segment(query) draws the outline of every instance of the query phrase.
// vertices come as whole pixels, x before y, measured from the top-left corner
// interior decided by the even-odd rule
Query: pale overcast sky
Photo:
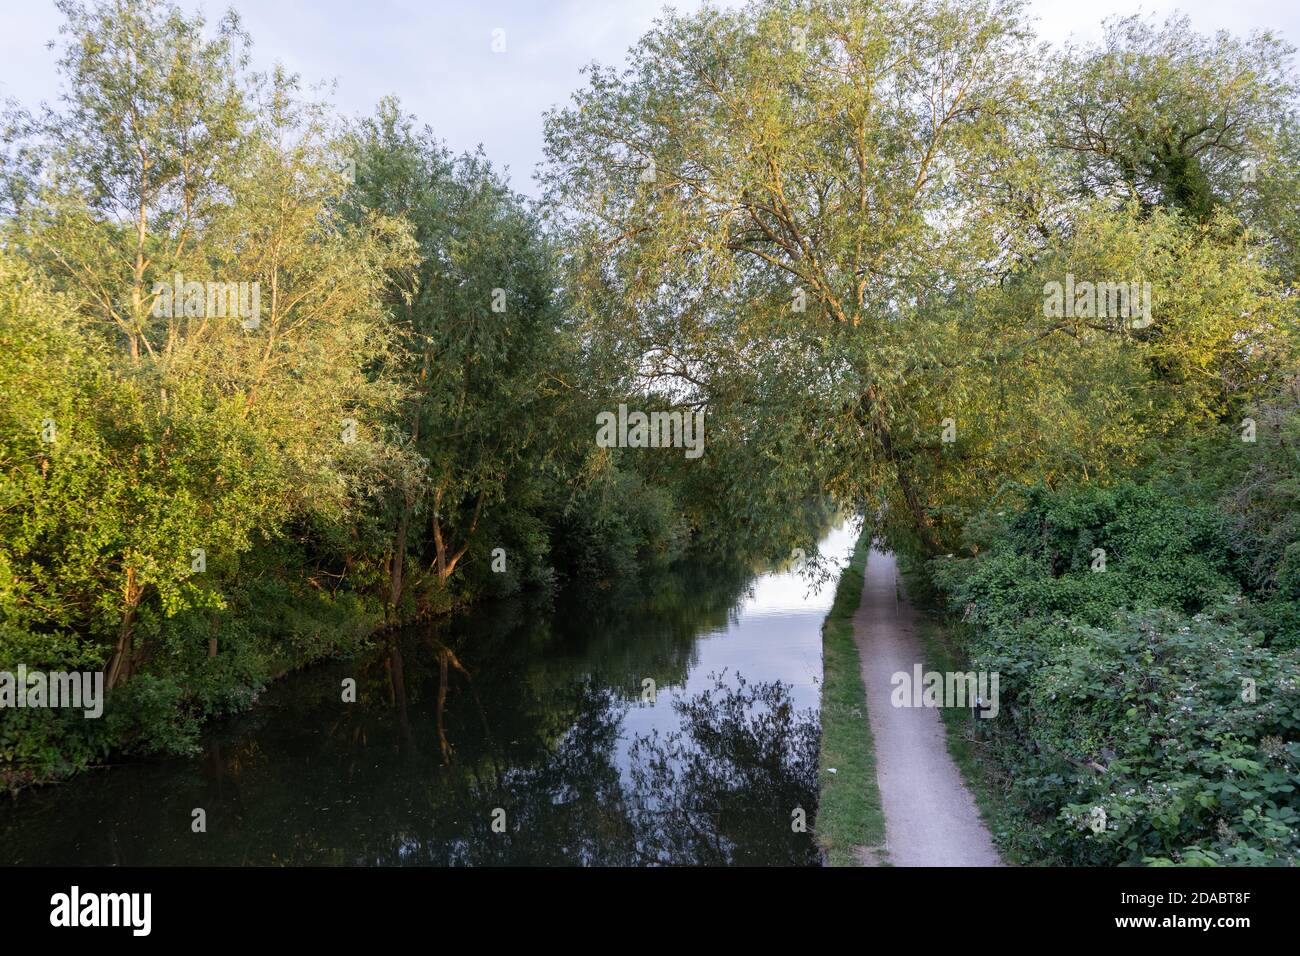
[[[593,60],[616,65],[665,5],[664,0],[235,0],[228,2],[180,0],[183,9],[203,9],[211,19],[233,5],[253,38],[256,66],[264,67],[278,60],[308,81],[336,80],[335,104],[346,114],[370,113],[380,97],[391,92],[457,152],[482,144],[495,164],[509,166],[515,188],[533,196],[532,170],[542,157],[542,111],[565,100],[579,82],[579,67]],[[1240,34],[1265,27],[1281,33],[1291,44],[1300,44],[1300,4],[1278,0],[1148,0],[1140,4],[1118,0],[1035,0],[1030,5],[1044,39],[1058,43],[1071,36],[1094,38],[1103,17],[1118,13],[1154,13],[1160,18],[1177,8],[1189,15],[1195,28],[1204,32],[1225,28]],[[56,36],[61,17],[51,0],[0,0],[0,99],[14,98],[29,108],[58,95],[54,52],[45,45]],[[493,30],[505,30],[506,52],[492,53]],[[683,0],[670,4],[680,10],[697,9],[700,0]]]

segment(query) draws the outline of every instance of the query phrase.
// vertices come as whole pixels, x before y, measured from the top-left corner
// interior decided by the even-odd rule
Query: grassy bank
[[[841,575],[832,607],[823,626],[823,678],[821,702],[821,738],[818,770],[820,795],[815,828],[818,841],[831,866],[853,866],[862,863],[856,848],[868,848],[875,853],[884,843],[884,820],[876,777],[874,751],[857,648],[854,641],[852,618],[860,603],[865,568],[871,541],[871,527],[866,527],[858,542],[851,560]]]

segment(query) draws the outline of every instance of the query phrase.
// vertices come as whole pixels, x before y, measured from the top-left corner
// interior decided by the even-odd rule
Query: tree
[[[302,100],[292,76],[245,76],[232,49],[238,23],[223,19],[216,40],[205,39],[203,21],[149,0],[120,0],[91,10],[66,3],[69,39],[62,63],[71,91],[62,111],[50,111],[35,128],[31,156],[49,187],[29,191],[5,227],[43,276],[20,282],[54,287],[71,315],[43,348],[60,351],[44,382],[29,382],[31,365],[9,365],[9,388],[61,395],[58,455],[41,455],[38,489],[30,450],[15,454],[10,477],[27,492],[14,517],[44,530],[34,538],[24,531],[6,545],[34,604],[16,617],[32,627],[70,626],[93,643],[112,633],[109,688],[124,682],[143,658],[156,621],[137,639],[143,609],[165,616],[224,607],[223,588],[237,577],[238,557],[303,515],[338,517],[403,470],[403,450],[389,442],[383,423],[402,388],[371,371],[385,364],[393,345],[384,328],[381,294],[388,270],[410,255],[405,227],[378,218],[346,224],[336,210],[346,186],[334,170],[322,108]],[[44,335],[17,306],[6,318],[6,338]],[[32,423],[14,419],[12,438],[28,450]]]
[[[1109,19],[1100,46],[1068,46],[1054,62],[1048,144],[1071,154],[1077,187],[1089,194],[1107,195],[1149,207],[1162,203],[1206,222],[1218,204],[1226,204],[1240,215],[1258,211],[1263,197],[1258,185],[1266,179],[1295,178],[1294,169],[1287,170],[1281,137],[1294,120],[1296,85],[1287,61],[1295,50],[1270,32],[1257,32],[1242,40],[1223,32],[1211,38],[1196,34],[1186,16],[1172,16],[1160,27],[1139,16]]]
[[[556,372],[562,367],[562,342],[551,255],[534,214],[506,186],[481,155],[450,156],[427,129],[419,131],[394,100],[384,100],[375,117],[360,123],[349,141],[359,177],[350,198],[356,217],[375,214],[402,218],[412,229],[418,255],[389,272],[388,300],[394,331],[405,350],[405,364],[392,369],[411,390],[394,426],[424,463],[421,474],[399,488],[390,564],[390,603],[396,605],[402,596],[407,555],[414,545],[424,549],[434,580],[445,584],[466,554],[487,508],[526,496],[527,476],[558,454],[555,399],[568,389]],[[427,533],[411,535],[417,517],[426,525]]]
[[[1169,158],[1151,177],[1141,216],[1122,206],[1099,210],[1078,188],[1058,120],[1074,111],[1058,85],[1043,81],[1020,4],[758,0],[738,11],[665,16],[639,44],[622,74],[595,66],[571,106],[548,116],[546,173],[581,315],[633,379],[666,359],[679,390],[709,408],[710,446],[731,463],[724,482],[755,514],[823,488],[844,502],[886,511],[933,552],[952,546],[964,503],[991,492],[988,484],[1092,474],[1117,447],[1136,453],[1127,435],[1204,421],[1210,394],[1225,414],[1277,359],[1274,335],[1282,319],[1268,275],[1238,260],[1255,246],[1237,239],[1233,224],[1197,204],[1193,172]],[[1062,321],[1044,313],[1045,286],[1077,265],[1086,281],[1154,284],[1155,324]],[[1259,89],[1275,77],[1270,60],[1242,98],[1243,110],[1266,113],[1276,104]],[[1145,79],[1140,102],[1166,103],[1166,86],[1187,73],[1156,69]],[[1098,110],[1119,108],[1117,88],[1097,80]],[[1174,218],[1151,216],[1150,203],[1166,196]],[[1107,252],[1093,244],[1104,235],[1121,240]],[[1089,442],[1099,426],[1115,443]],[[1132,400],[1150,385],[1161,398]]]
[[[38,226],[24,233],[33,253],[79,297],[87,315],[124,335],[133,360],[173,337],[174,322],[159,322],[154,315],[153,279],[181,273],[204,274],[195,240],[223,200],[230,173],[240,165],[241,130],[248,116],[238,74],[246,62],[247,38],[233,12],[221,18],[214,38],[206,37],[203,17],[188,17],[160,0],[119,0],[89,8],[73,0],[60,0],[58,7],[68,20],[62,30],[69,38],[59,65],[67,81],[61,110],[47,109],[37,130],[48,146],[42,167],[50,183],[24,204]]]

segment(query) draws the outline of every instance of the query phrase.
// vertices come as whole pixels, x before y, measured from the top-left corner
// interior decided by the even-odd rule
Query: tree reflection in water
[[[520,601],[498,603],[458,617],[394,631],[357,659],[323,665],[267,688],[258,707],[208,733],[203,760],[138,761],[0,806],[0,863],[162,865],[500,865],[816,864],[818,857],[811,834],[792,831],[791,811],[800,807],[814,819],[817,722],[811,712],[796,713],[787,685],[748,683],[733,676],[765,661],[737,643],[731,670],[704,693],[687,695],[701,637],[744,632],[735,614],[752,576],[745,568],[685,567],[642,588],[551,606]],[[659,736],[627,728],[645,674],[657,674],[659,686],[677,688],[671,714],[658,713]],[[208,833],[198,840],[189,828],[192,807],[208,811]],[[820,611],[801,623],[817,639]],[[357,682],[354,703],[340,694],[346,680]]]
[[[802,809],[807,820],[815,817],[818,722],[813,710],[795,711],[787,685],[778,682],[753,684],[740,677],[729,683],[724,675],[711,675],[713,687],[672,704],[680,724],[676,731],[635,736],[630,745],[626,775],[619,772],[617,755],[622,719],[628,705],[592,681],[569,687],[567,705],[553,700],[550,710],[573,714],[574,722],[551,738],[546,754],[497,774],[453,763],[455,813],[465,830],[452,839],[405,840],[397,860],[384,853],[375,862],[431,862],[462,865],[497,865],[510,863],[604,865],[816,865],[820,859],[811,835],[793,828],[793,810]],[[507,832],[494,833],[485,806],[505,809]],[[444,802],[435,817],[445,817],[453,808]]]
[[[797,829],[795,810],[803,810],[803,819],[813,819],[816,802],[816,769],[819,723],[813,710],[794,711],[788,685],[778,682],[751,684],[739,675],[731,686],[723,675],[711,674],[715,686],[685,700],[673,701],[681,729],[662,735],[657,731],[636,738],[631,747],[633,795],[630,804],[640,855],[656,862],[689,865],[760,864],[815,865],[819,858],[810,834]]]

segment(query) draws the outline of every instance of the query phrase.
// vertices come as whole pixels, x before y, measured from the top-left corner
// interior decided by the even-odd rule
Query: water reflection
[[[815,807],[818,724],[814,711],[795,712],[787,685],[775,681],[751,686],[742,676],[732,685],[716,674],[713,688],[673,703],[682,728],[662,736],[658,731],[635,739],[631,747],[635,826],[644,857],[665,864],[765,864],[812,865],[818,856],[803,827]]]
[[[809,594],[807,581],[789,572],[755,577],[748,568],[694,564],[612,594],[496,604],[451,621],[396,633],[365,659],[313,669],[269,689],[257,709],[212,733],[196,759],[123,765],[93,773],[62,787],[28,792],[0,810],[0,863],[41,864],[476,865],[808,864],[817,862],[811,835],[791,828],[793,810],[814,818],[817,684],[820,679],[820,628],[832,589]],[[842,557],[853,541],[852,529],[840,527],[823,542],[823,551]],[[207,834],[191,833],[191,810],[207,810]],[[357,681],[357,703],[342,703],[340,687],[349,676]],[[641,698],[646,678],[658,689],[652,707]]]

